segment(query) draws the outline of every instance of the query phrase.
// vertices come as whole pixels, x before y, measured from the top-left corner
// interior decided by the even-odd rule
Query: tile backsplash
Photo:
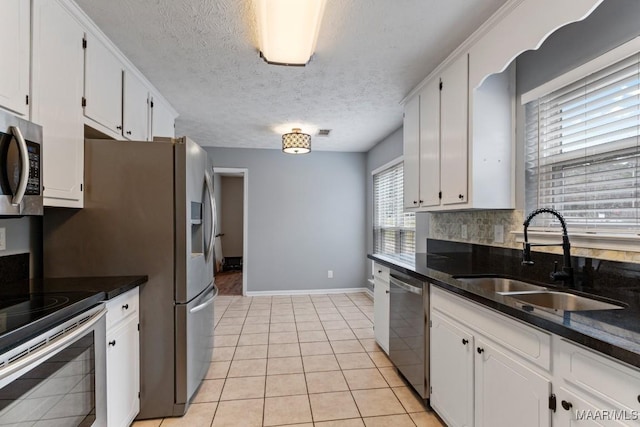
[[[518,249],[522,248],[522,243],[516,241],[516,237],[511,231],[522,231],[524,219],[524,210],[491,210],[430,213],[429,223],[428,238],[434,239],[472,243],[486,245]],[[631,252],[616,250],[607,250],[578,247],[572,243],[572,255],[617,261],[640,263],[640,252]],[[498,243],[494,242],[494,225],[504,225],[504,243]],[[562,253],[562,249],[558,247],[539,247],[533,249],[537,251],[555,253]],[[467,238],[462,237],[462,228],[465,224],[467,228]]]

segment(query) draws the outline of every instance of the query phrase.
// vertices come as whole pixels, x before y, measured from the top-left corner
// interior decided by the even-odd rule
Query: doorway
[[[248,168],[214,168],[214,194],[216,199],[218,226],[216,231],[215,250],[216,257],[215,268],[215,283],[219,290],[220,295],[246,295],[247,283],[247,237],[248,213],[247,208],[248,202]]]

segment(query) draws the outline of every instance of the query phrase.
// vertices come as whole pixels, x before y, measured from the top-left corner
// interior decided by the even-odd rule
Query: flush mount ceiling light
[[[282,148],[283,152],[290,154],[305,154],[311,152],[311,137],[309,134],[301,133],[301,128],[293,128],[291,133],[287,133],[282,135]]]
[[[315,49],[326,0],[254,0],[254,4],[257,15],[257,22],[259,34],[260,55],[268,64],[303,66],[307,64]]]

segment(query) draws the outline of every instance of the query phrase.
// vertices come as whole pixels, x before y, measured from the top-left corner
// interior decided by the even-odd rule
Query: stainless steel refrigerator
[[[141,400],[139,419],[184,415],[192,396],[207,372],[213,351],[213,300],[217,292],[213,278],[215,219],[212,172],[206,153],[199,145],[187,138],[146,142],[102,140],[85,140],[84,208],[77,210],[52,208],[45,211],[43,244],[45,277],[129,275],[149,275],[149,281],[140,288]]]

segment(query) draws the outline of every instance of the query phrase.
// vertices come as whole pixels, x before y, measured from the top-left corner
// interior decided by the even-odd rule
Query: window
[[[404,213],[403,202],[403,162],[399,163],[373,175],[374,205],[374,232],[373,247],[374,253],[385,254],[408,254],[413,255],[415,251],[415,213]]]
[[[640,58],[637,39],[634,54],[616,55],[613,51],[579,68],[590,72],[581,74],[582,78],[572,83],[565,82],[562,86],[533,97],[528,94],[524,94],[526,127],[525,166],[526,206],[527,212],[543,207],[553,208],[559,211],[574,230],[596,231],[600,230],[617,233],[636,233],[640,226],[640,193],[638,189],[640,165]],[[542,216],[536,225],[547,227],[558,226],[556,218]],[[628,47],[617,51],[629,51]]]

